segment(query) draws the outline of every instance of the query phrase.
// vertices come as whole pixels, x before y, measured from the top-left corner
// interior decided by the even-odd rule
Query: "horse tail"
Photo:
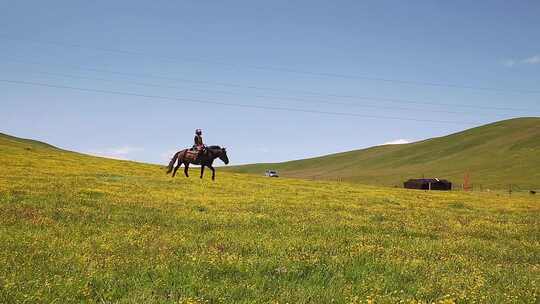
[[[179,156],[179,154],[183,151],[180,151],[176,153],[175,154],[171,160],[167,168],[167,172],[166,173],[168,174],[172,172],[174,165],[176,162]]]

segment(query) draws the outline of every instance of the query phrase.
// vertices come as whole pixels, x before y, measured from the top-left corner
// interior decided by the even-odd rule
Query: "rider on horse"
[[[192,150],[197,151],[199,155],[200,154],[204,151],[205,147],[202,137],[202,130],[200,129],[196,129],[195,134],[194,140],[194,144],[192,148]]]

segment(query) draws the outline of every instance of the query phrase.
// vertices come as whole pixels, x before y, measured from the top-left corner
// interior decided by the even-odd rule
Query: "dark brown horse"
[[[188,149],[186,149],[179,151],[174,155],[169,164],[167,170],[167,174],[173,172],[172,177],[175,177],[177,171],[183,163],[185,167],[184,172],[186,177],[189,177],[188,171],[189,169],[189,164],[201,165],[201,169],[200,178],[202,178],[204,173],[204,168],[207,167],[212,170],[212,180],[215,180],[215,170],[212,165],[215,159],[218,158],[228,165],[229,161],[227,154],[226,149],[218,146],[209,146],[197,157],[195,157],[193,152]],[[176,167],[174,166],[177,161]]]

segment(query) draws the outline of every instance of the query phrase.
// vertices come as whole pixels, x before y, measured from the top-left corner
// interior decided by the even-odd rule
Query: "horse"
[[[167,168],[167,174],[172,172],[172,177],[175,177],[177,171],[183,163],[184,165],[184,173],[186,177],[189,177],[188,170],[190,164],[201,165],[200,177],[202,180],[204,172],[204,168],[207,167],[212,170],[212,180],[215,180],[215,170],[212,165],[215,159],[218,158],[228,165],[229,161],[227,154],[226,149],[219,146],[208,146],[198,157],[194,157],[191,155],[195,154],[188,149],[185,149],[177,152],[173,157],[170,162]],[[174,166],[177,161],[176,167]]]

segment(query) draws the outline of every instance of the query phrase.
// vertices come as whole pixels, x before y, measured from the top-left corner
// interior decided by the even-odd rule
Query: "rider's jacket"
[[[194,138],[194,147],[197,147],[204,146],[202,138],[202,136],[198,135],[197,134]]]

